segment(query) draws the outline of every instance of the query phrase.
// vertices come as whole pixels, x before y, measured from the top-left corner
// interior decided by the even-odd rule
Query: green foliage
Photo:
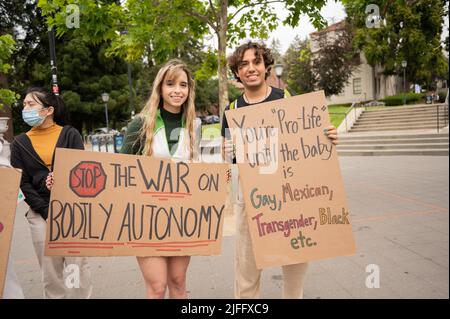
[[[307,40],[302,40],[298,37],[296,37],[287,50],[284,56],[284,67],[285,71],[283,76],[289,87],[291,89],[297,94],[302,94],[314,91],[314,76],[312,72],[311,61],[311,51]]]
[[[345,27],[336,32],[335,40],[331,40],[327,37],[327,33],[317,35],[314,39],[321,49],[313,54],[312,54],[309,40],[302,41],[300,38],[296,37],[286,52],[284,59],[284,65],[286,69],[285,76],[288,86],[298,94],[302,94],[314,91],[316,89],[324,90],[326,96],[341,93],[348,81],[355,67],[360,63],[358,52],[353,48],[351,31]]]
[[[242,93],[242,91],[237,88],[233,85],[229,84],[228,87],[229,97],[230,101],[233,101],[237,99]]]
[[[204,139],[214,140],[218,138],[221,138],[221,123],[216,123],[214,124],[210,124],[202,125],[201,129],[202,131],[201,135],[203,140]]]
[[[351,105],[351,103],[347,103],[349,104],[340,104],[328,105],[328,110],[331,124],[338,128],[341,123],[345,119],[346,113],[349,109]]]
[[[273,39],[269,47],[270,47],[272,55],[274,59],[275,64],[282,63],[283,61],[283,57],[281,53],[281,44],[279,40],[277,39]]]
[[[381,65],[384,69],[384,75],[402,74],[401,61],[407,60],[406,76],[408,81],[416,83],[423,83],[429,86],[435,78],[445,78],[448,73],[448,61],[444,58],[442,48],[446,45],[441,43],[441,37],[443,20],[448,13],[445,4],[446,0],[433,0],[411,1],[407,4],[402,0],[343,0],[349,21],[355,34],[355,46],[363,51],[370,65]],[[379,7],[382,20],[379,28],[366,28],[366,16],[365,9],[369,4],[375,4]]]
[[[8,63],[7,63],[10,59],[15,49],[15,42],[11,35],[8,34],[0,36],[0,73],[4,73],[4,74],[8,73],[8,72],[11,67],[12,66]]]
[[[397,95],[389,96],[381,100],[380,101],[384,102],[386,106],[396,106],[403,105],[404,94],[397,94]],[[405,94],[406,100],[406,104],[414,104],[424,98],[426,94],[420,93],[412,93],[410,92]]]
[[[438,90],[439,100],[440,103],[444,103],[448,92],[448,88],[446,89],[442,89]]]
[[[356,66],[360,64],[359,54],[353,47],[353,35],[346,24],[342,29],[336,31],[334,40],[329,40],[327,33],[319,34],[316,41],[319,43],[320,49],[312,59],[312,73],[314,77],[314,83],[316,88],[324,90],[326,96],[329,96],[341,93],[344,89],[349,80],[352,73]]]
[[[331,112],[330,110],[337,111],[342,112],[340,111],[344,110],[346,111],[350,106],[351,108],[352,103],[345,103],[341,104],[332,104],[328,105],[328,110]]]
[[[71,32],[94,43],[108,42],[107,56],[121,56],[129,61],[143,60],[152,65],[158,65],[177,54],[179,48],[193,39],[202,41],[203,37],[212,33],[217,37],[219,50],[216,54],[219,78],[224,80],[226,72],[225,52],[228,44],[235,44],[240,40],[248,37],[266,39],[269,32],[274,30],[281,22],[286,25],[298,26],[301,14],[307,14],[316,27],[325,25],[324,20],[320,14],[320,10],[325,4],[326,0],[290,0],[282,1],[289,14],[282,22],[271,5],[272,1],[263,2],[254,0],[207,1],[199,0],[169,0],[151,1],[129,0],[120,4],[116,1],[66,0],[39,0],[39,4],[45,16],[48,25],[56,27],[58,36]],[[78,29],[69,30],[65,23],[67,6],[74,3],[79,6],[83,21]],[[211,60],[207,58],[201,61],[196,75],[199,80],[214,75]],[[219,83],[219,103],[223,109],[227,94],[224,83]]]
[[[85,41],[92,41],[93,44],[99,44],[105,41],[109,41],[116,37],[116,30],[120,25],[123,18],[123,9],[118,1],[103,1],[81,0],[39,0],[38,5],[41,10],[46,22],[47,26],[57,26],[56,33],[58,37],[65,35],[70,31],[71,35],[79,38]],[[80,22],[79,27],[72,27],[66,23],[70,18],[69,14],[72,13],[70,5],[75,5],[79,8],[80,18]]]
[[[11,106],[15,103],[20,99],[20,95],[18,94],[17,94],[11,90],[2,88],[1,90],[0,88],[0,109],[1,109],[6,105]]]
[[[9,63],[12,55],[15,50],[15,42],[13,38],[10,34],[0,36],[0,74],[6,74],[10,71],[11,67]],[[0,88],[0,110],[6,105],[12,105],[16,103],[20,96],[11,90],[4,88]]]
[[[219,105],[218,92],[218,79],[209,79],[207,80],[203,80],[197,81],[196,90],[196,109],[200,111],[207,110],[212,105]],[[238,96],[243,93],[233,85],[229,83],[228,88],[230,102],[238,98]]]
[[[217,72],[218,64],[216,53],[210,50],[210,51],[201,54],[203,57],[203,61],[200,66],[200,69],[198,65],[194,67],[199,69],[195,71],[195,76],[196,80],[205,80],[211,78],[211,76]],[[200,52],[193,52],[193,54],[197,54]]]

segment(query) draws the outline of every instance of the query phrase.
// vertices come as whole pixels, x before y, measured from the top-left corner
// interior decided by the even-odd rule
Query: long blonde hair
[[[186,65],[181,61],[177,59],[172,59],[165,64],[158,72],[153,83],[152,92],[142,111],[137,115],[143,118],[143,124],[139,136],[140,141],[145,139],[145,145],[142,152],[142,155],[152,156],[153,151],[152,146],[154,135],[154,131],[156,123],[157,111],[161,104],[162,85],[167,76],[168,79],[174,79],[182,70],[186,73],[188,80],[188,88],[189,90],[188,97],[182,107],[183,114],[182,118],[185,123],[185,127],[188,132],[188,137],[185,142],[190,144],[188,144],[190,152],[190,159],[195,158],[194,141],[194,121],[196,116],[195,113],[195,83],[191,74]],[[182,147],[180,144],[178,147]]]

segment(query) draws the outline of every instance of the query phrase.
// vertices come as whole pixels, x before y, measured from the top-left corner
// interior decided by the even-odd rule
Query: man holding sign
[[[222,129],[223,145],[223,157],[229,162],[236,162],[236,145],[233,141],[232,137],[244,139],[242,132],[246,127],[243,121],[236,121],[233,117],[232,127],[236,127],[242,131],[230,134],[228,123],[231,117],[231,113],[235,114],[240,109],[262,103],[279,100],[288,97],[288,92],[269,86],[266,81],[274,61],[270,50],[263,44],[249,42],[240,46],[229,58],[229,65],[238,81],[244,85],[244,93],[229,105],[225,111],[234,110],[226,113],[227,118],[223,117]],[[258,227],[259,235],[268,238],[267,234],[275,231],[273,227],[285,225],[285,221],[277,221],[271,224],[263,222],[261,218],[262,213],[250,215],[247,208],[249,200],[244,201],[244,196],[248,198],[249,189],[245,187],[243,172],[240,172],[241,177],[235,209],[237,216],[237,227],[235,261],[235,298],[259,298],[261,270],[254,254],[255,238],[250,236],[249,221],[252,216],[252,227]],[[296,263],[289,261],[281,261],[277,264],[282,266],[284,283],[283,288],[283,298],[303,298],[303,285],[308,263],[304,262]],[[258,166],[262,162],[273,162],[278,156],[277,145],[266,147],[264,152],[258,152],[252,159],[247,152],[246,162],[252,167]],[[251,202],[256,211],[263,206],[274,206],[273,210],[281,210],[281,201],[278,203],[274,196],[264,195],[255,195],[257,188],[253,188],[251,192]],[[337,145],[337,132],[334,126],[329,126],[322,131],[333,143]],[[291,166],[284,172],[286,178],[287,174],[293,174]],[[300,239],[295,239],[303,245],[305,240],[300,232]],[[241,152],[242,143],[238,143],[238,160]],[[264,118],[259,125],[264,126]],[[283,229],[291,229],[291,224]],[[270,174],[261,177],[270,178]],[[261,183],[267,181],[261,179]],[[254,111],[256,117],[259,115]],[[238,167],[243,168],[244,164]]]

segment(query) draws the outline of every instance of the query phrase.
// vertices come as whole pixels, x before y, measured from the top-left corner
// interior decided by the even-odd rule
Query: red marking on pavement
[[[4,230],[4,226],[0,221],[0,233]]]

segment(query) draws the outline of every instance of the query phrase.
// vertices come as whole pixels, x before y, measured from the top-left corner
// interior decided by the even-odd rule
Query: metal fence
[[[123,145],[124,138],[124,134],[95,134],[93,135],[89,135],[86,139],[86,143],[92,145],[92,151],[100,152],[119,153]]]

